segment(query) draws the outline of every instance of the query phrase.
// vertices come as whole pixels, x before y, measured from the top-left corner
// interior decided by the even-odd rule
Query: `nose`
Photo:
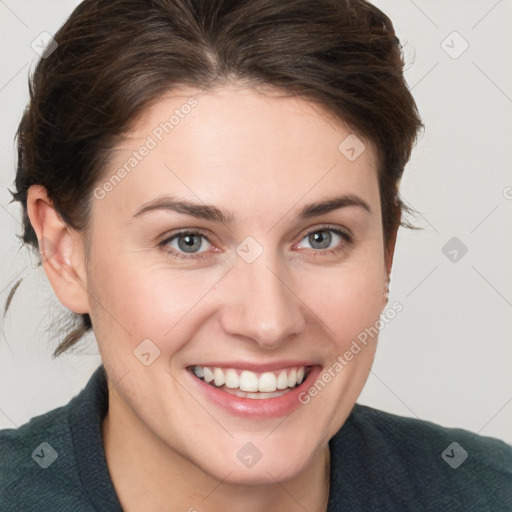
[[[265,251],[255,262],[249,263],[239,260],[234,271],[230,273],[230,284],[226,292],[227,296],[223,304],[221,319],[222,326],[226,333],[250,339],[264,349],[274,349],[278,347],[293,334],[297,334],[303,331],[306,323],[303,311],[303,302],[294,292],[289,274],[283,264],[280,265],[276,258],[270,257]]]

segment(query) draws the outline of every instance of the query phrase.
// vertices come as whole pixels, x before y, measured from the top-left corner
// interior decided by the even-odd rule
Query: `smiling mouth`
[[[253,399],[268,399],[283,396],[300,385],[307,377],[311,369],[311,366],[301,366],[285,368],[279,370],[260,373],[232,368],[225,368],[201,366],[196,365],[187,368],[195,377],[215,388],[237,397]]]

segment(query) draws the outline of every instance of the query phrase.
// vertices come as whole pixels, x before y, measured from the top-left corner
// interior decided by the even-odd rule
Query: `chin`
[[[237,466],[227,464],[219,468],[212,468],[213,472],[208,470],[208,468],[201,468],[206,472],[216,479],[225,483],[240,485],[256,486],[261,485],[273,485],[277,482],[284,482],[297,476],[303,471],[306,465],[306,461],[299,459],[291,461],[281,457],[280,455],[275,455],[274,460],[264,462],[261,460],[252,467],[245,467],[241,464]]]
[[[322,455],[318,445],[312,444],[311,434],[302,431],[300,436],[288,435],[284,431],[278,436],[271,440],[272,434],[268,438],[262,437],[249,441],[247,437],[231,439],[226,443],[215,446],[209,445],[207,454],[194,457],[201,470],[222,482],[240,485],[261,485],[274,484],[278,481],[283,482],[297,476],[308,467],[313,457]],[[305,443],[305,437],[309,437],[309,443]]]

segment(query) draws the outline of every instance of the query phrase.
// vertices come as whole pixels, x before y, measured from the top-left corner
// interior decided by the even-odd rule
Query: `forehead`
[[[122,201],[128,210],[161,194],[170,193],[209,203],[222,202],[260,210],[262,201],[270,208],[284,201],[298,203],[302,197],[314,198],[331,195],[335,192],[360,194],[368,203],[378,199],[377,168],[373,144],[352,133],[348,127],[317,105],[298,97],[285,97],[274,94],[262,94],[251,89],[229,86],[206,92],[190,88],[173,90],[146,109],[133,125],[132,129],[112,153],[107,171],[102,178],[103,184],[116,174],[123,176],[109,191],[109,201]]]

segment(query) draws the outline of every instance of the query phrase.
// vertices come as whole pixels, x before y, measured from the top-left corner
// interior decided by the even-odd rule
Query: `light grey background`
[[[405,199],[423,214],[414,221],[425,229],[417,232],[400,231],[391,285],[390,304],[399,300],[405,308],[381,332],[375,363],[359,402],[387,411],[503,439],[512,445],[512,322],[512,246],[511,233],[512,195],[512,74],[510,64],[512,37],[508,35],[512,16],[512,0],[414,0],[381,0],[373,2],[390,16],[405,46],[408,62],[406,76],[427,129],[415,149],[402,181],[402,193]],[[13,137],[28,97],[27,74],[38,58],[30,44],[43,31],[53,34],[79,2],[70,0],[52,1],[0,0],[0,215],[1,243],[0,298],[3,304],[18,277],[25,277],[3,322],[0,343],[0,428],[18,427],[32,417],[68,402],[83,386],[101,361],[92,335],[80,351],[51,360],[51,354],[56,345],[55,324],[63,310],[54,297],[43,270],[33,268],[38,260],[21,247],[15,235],[21,233],[19,205],[8,203],[15,173]],[[456,248],[441,250],[454,236],[469,249],[465,256]]]

